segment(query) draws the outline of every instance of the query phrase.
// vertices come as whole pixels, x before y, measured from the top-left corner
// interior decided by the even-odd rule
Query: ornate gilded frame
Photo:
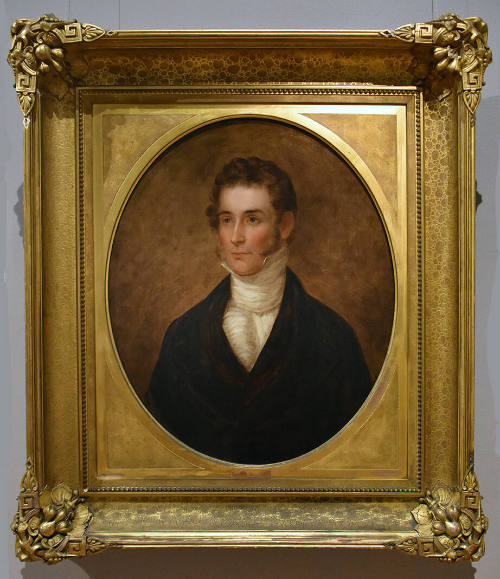
[[[481,20],[448,14],[435,21],[404,26],[393,31],[280,32],[230,32],[106,31],[93,25],[62,21],[49,14],[35,20],[17,20],[11,27],[12,47],[7,58],[13,69],[25,136],[25,218],[27,394],[27,467],[12,528],[16,536],[16,553],[21,560],[52,563],[111,547],[158,546],[312,546],[390,548],[447,561],[479,559],[484,552],[484,534],[488,526],[473,469],[474,359],[474,224],[476,199],[474,165],[474,118],[491,53],[487,45],[487,25]],[[363,131],[344,132],[336,143],[331,131],[303,118],[309,114],[334,114],[333,107],[357,107],[370,114],[379,106],[397,117],[393,161],[400,168],[395,204],[406,209],[398,236],[387,226],[395,257],[405,263],[403,283],[396,286],[397,318],[403,322],[392,341],[401,343],[398,367],[407,378],[397,411],[403,426],[402,472],[367,469],[357,478],[348,467],[312,478],[282,464],[258,470],[246,465],[224,465],[209,472],[213,482],[197,484],[190,471],[173,478],[167,469],[155,474],[143,466],[126,475],[102,462],[110,448],[99,437],[106,422],[99,369],[107,331],[105,304],[98,295],[106,295],[106,252],[112,237],[95,226],[106,222],[98,201],[107,194],[98,169],[102,163],[102,115],[155,110],[159,117],[175,110],[201,116],[200,124],[218,115],[278,117],[311,130],[336,147],[367,184],[383,220],[390,225],[391,209],[378,201],[376,170],[371,164],[370,148],[362,148]],[[164,130],[128,162],[118,188],[125,199],[154,157],[184,132]],[[380,430],[379,447],[389,444],[387,435]]]

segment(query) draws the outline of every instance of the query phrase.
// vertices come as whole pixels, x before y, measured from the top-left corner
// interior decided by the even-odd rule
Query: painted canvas
[[[324,444],[350,421],[369,395],[382,366],[390,340],[394,310],[394,278],[391,255],[383,224],[371,197],[358,175],[330,145],[298,127],[269,119],[241,118],[218,122],[196,129],[166,149],[144,174],[129,199],[116,230],[109,266],[109,308],[114,341],[129,382],[156,420],[181,443],[212,458],[235,463],[266,465],[296,458]]]

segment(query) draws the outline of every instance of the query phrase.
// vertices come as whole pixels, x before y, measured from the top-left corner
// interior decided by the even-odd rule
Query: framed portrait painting
[[[448,15],[437,21],[406,26],[394,31],[293,33],[110,31],[49,16],[14,22],[9,60],[14,69],[26,140],[26,225],[28,380],[28,462],[13,527],[19,558],[52,562],[116,546],[232,545],[350,546],[392,548],[448,560],[480,558],[487,526],[473,469],[473,356],[474,114],[489,57],[485,23]],[[448,44],[470,63],[458,73],[449,58]]]

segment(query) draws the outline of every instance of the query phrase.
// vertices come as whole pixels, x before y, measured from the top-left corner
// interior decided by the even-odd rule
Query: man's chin
[[[231,268],[234,273],[239,276],[244,277],[253,275],[259,272],[262,268]]]
[[[253,275],[259,272],[263,268],[263,263],[258,264],[254,263],[246,263],[242,260],[231,259],[226,262],[234,273],[240,276],[248,276]]]

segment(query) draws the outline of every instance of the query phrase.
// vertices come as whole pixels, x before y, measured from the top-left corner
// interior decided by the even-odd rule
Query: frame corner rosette
[[[26,465],[26,472],[21,482],[18,500],[18,508],[10,528],[16,536],[15,550],[16,556],[23,562],[42,561],[48,564],[55,564],[67,558],[84,556],[88,554],[99,552],[107,548],[106,543],[95,537],[86,536],[87,527],[93,517],[78,490],[72,490],[66,483],[59,483],[51,490],[46,488],[40,489],[38,481],[34,474],[32,462],[28,457]]]
[[[76,20],[66,21],[59,19],[54,14],[46,14],[35,20],[27,19],[17,19],[10,28],[12,43],[7,59],[14,72],[16,92],[19,106],[23,115],[23,124],[26,129],[30,123],[30,116],[36,101],[38,77],[53,71],[59,75],[67,86],[72,86],[76,80],[68,65],[66,50],[64,45],[72,43],[90,42],[113,33],[91,24],[80,24]]]
[[[445,485],[437,484],[431,489],[427,490],[425,496],[420,499],[420,504],[410,512],[416,523],[415,529],[417,536],[408,538],[396,545],[399,550],[408,554],[436,558],[441,561],[452,563],[459,561],[477,562],[485,553],[485,536],[489,522],[482,509],[481,498],[478,480],[471,465],[460,487],[452,487]]]
[[[405,25],[394,30],[382,31],[383,36],[418,45],[430,45],[432,49],[430,57],[417,52],[412,66],[415,83],[425,87],[427,93],[439,99],[445,98],[451,94],[453,84],[458,75],[460,79],[460,88],[464,102],[470,114],[474,116],[480,101],[485,71],[492,60],[492,54],[488,44],[488,26],[480,17],[461,18],[453,13],[448,13],[430,22]]]

